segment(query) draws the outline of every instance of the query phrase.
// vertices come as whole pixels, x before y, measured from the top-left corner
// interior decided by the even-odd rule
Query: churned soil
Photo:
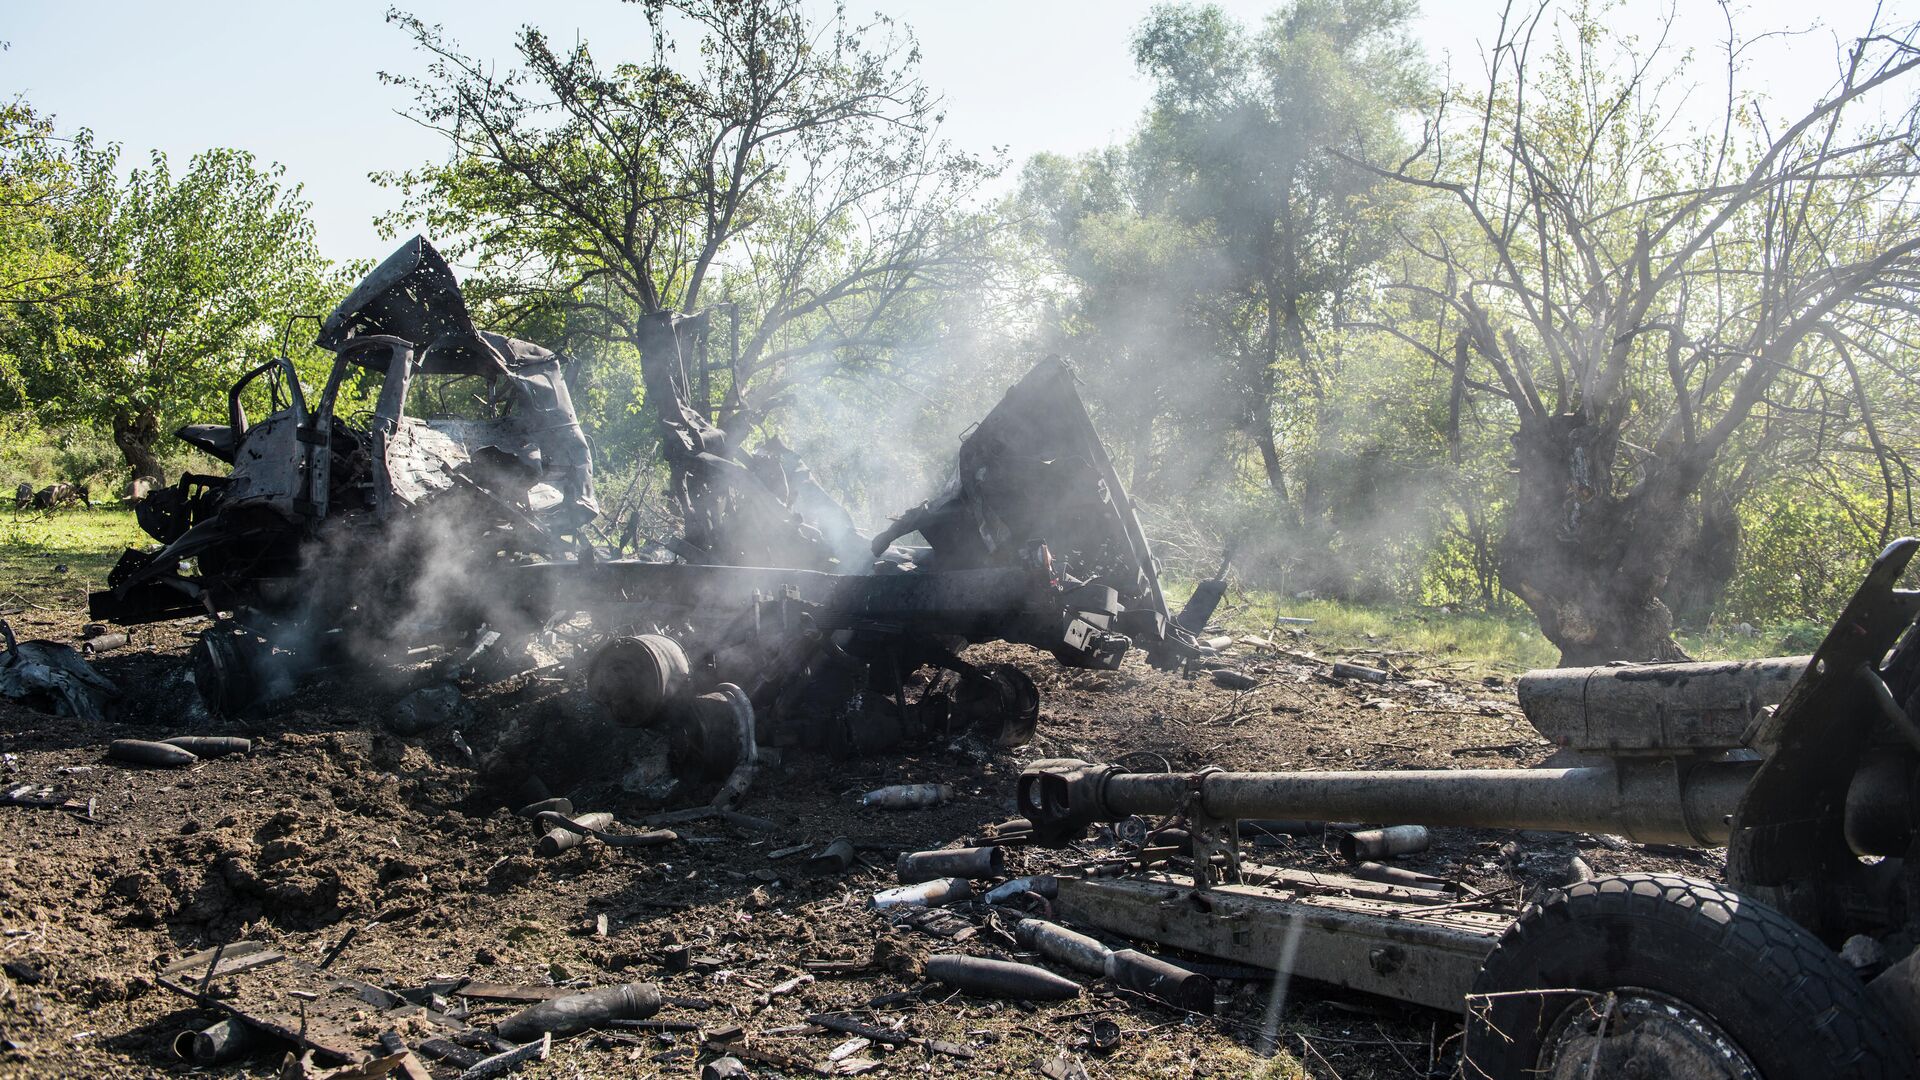
[[[1117,761],[1140,770],[1479,767],[1535,764],[1549,749],[1522,719],[1509,686],[1456,677],[1437,659],[1388,657],[1397,675],[1385,683],[1334,680],[1290,638],[1283,651],[1235,644],[1222,660],[1260,682],[1247,692],[1148,668],[1136,652],[1117,672],[1067,671],[1039,652],[1003,645],[974,647],[970,659],[1015,662],[1035,678],[1044,699],[1038,736],[1020,750],[997,750],[971,738],[943,739],[849,762],[795,752],[761,777],[739,809],[774,823],[769,831],[709,820],[676,825],[681,840],[661,847],[615,848],[590,842],[552,859],[534,853],[535,828],[512,811],[544,790],[633,825],[662,806],[636,783],[661,736],[614,726],[586,699],[575,664],[550,667],[469,692],[467,712],[418,736],[395,736],[385,723],[412,685],[364,676],[325,679],[237,723],[212,721],[196,704],[187,653],[204,620],[135,629],[133,645],[93,659],[124,695],[111,723],[53,717],[0,701],[0,790],[46,784],[84,809],[0,807],[0,1076],[282,1075],[283,1044],[234,1065],[195,1070],[172,1054],[173,1037],[220,1015],[156,984],[159,969],[198,950],[247,939],[315,963],[357,927],[329,971],[397,991],[452,977],[536,987],[655,981],[672,1000],[658,1017],[742,1032],[747,1044],[786,1066],[749,1062],[755,1076],[806,1075],[849,1037],[808,1026],[806,1015],[833,1011],[972,1053],[967,1060],[913,1044],[865,1047],[844,1057],[890,1075],[1161,1077],[1270,1075],[1356,1078],[1448,1076],[1458,1023],[1448,1015],[1295,983],[1272,1018],[1273,979],[1221,979],[1218,1016],[1190,1015],[1113,991],[1098,979],[1078,1001],[1033,1004],[964,997],[920,977],[930,953],[1018,957],[1004,917],[977,905],[921,926],[868,909],[869,896],[894,884],[893,855],[959,842],[1012,815],[1014,783],[1026,761],[1057,757]],[[1576,853],[1598,873],[1661,868],[1718,877],[1715,855],[1649,851],[1613,838],[1437,829],[1435,847],[1403,864],[1520,898],[1565,874]],[[566,1037],[521,1077],[694,1076],[710,1058],[697,1032],[624,1031]],[[135,768],[104,757],[111,739],[235,733],[254,740],[253,752],[176,769]],[[863,810],[858,795],[888,783],[952,783],[954,799],[931,810]],[[81,614],[27,608],[10,616],[17,635],[78,643]],[[1008,872],[1032,874],[1096,855],[1112,837],[1097,835],[1072,852],[1011,848]],[[856,843],[862,862],[843,875],[807,873],[805,851],[843,835]],[[1262,857],[1331,870],[1340,864],[1318,837],[1294,837]],[[1120,1047],[1103,1055],[1087,1043],[1095,1019],[1119,1025]],[[519,1006],[469,1000],[471,1022],[483,1025]],[[697,804],[703,793],[683,790],[668,806]]]

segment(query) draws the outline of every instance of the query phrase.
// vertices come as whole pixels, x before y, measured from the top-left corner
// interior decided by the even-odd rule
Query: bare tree
[[[1487,86],[1463,113],[1457,100],[1430,117],[1426,152],[1404,163],[1371,168],[1442,196],[1458,214],[1406,238],[1437,270],[1399,284],[1457,328],[1456,349],[1426,347],[1435,362],[1450,366],[1461,391],[1495,397],[1511,410],[1516,494],[1497,552],[1502,583],[1529,605],[1567,664],[1677,656],[1671,614],[1658,597],[1699,532],[1702,488],[1741,451],[1757,452],[1765,429],[1818,395],[1859,396],[1866,385],[1843,372],[1870,359],[1893,364],[1914,338],[1914,286],[1920,283],[1920,218],[1916,218],[1916,68],[1913,31],[1873,28],[1842,50],[1839,77],[1825,101],[1780,127],[1737,85],[1745,46],[1727,23],[1725,119],[1713,133],[1683,132],[1661,106],[1687,91],[1663,41],[1643,50],[1610,34],[1587,9],[1559,15],[1548,1],[1527,11],[1509,3],[1489,65]]]

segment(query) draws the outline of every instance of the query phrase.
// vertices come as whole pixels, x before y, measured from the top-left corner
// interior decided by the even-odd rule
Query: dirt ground
[[[833,1012],[945,1045],[868,1046],[840,1062],[876,1061],[875,1075],[1038,1076],[1043,1074],[1103,1077],[1232,1076],[1401,1077],[1449,1075],[1455,1022],[1447,1015],[1302,985],[1289,986],[1277,1029],[1264,1030],[1272,981],[1221,979],[1218,1016],[1189,1015],[1115,992],[1096,979],[1079,1000],[1032,1005],[959,996],[919,977],[924,957],[945,950],[1008,959],[1018,948],[983,905],[956,909],[963,929],[898,925],[866,906],[872,893],[895,884],[894,853],[949,845],[1012,815],[1014,783],[1025,761],[1062,756],[1124,761],[1135,769],[1481,767],[1538,762],[1548,748],[1521,719],[1510,686],[1453,677],[1439,660],[1389,656],[1401,676],[1385,684],[1331,680],[1324,666],[1237,645],[1227,659],[1262,682],[1246,694],[1147,667],[1136,652],[1118,672],[1065,671],[1036,651],[979,645],[968,656],[1016,661],[1039,683],[1044,703],[1038,737],[1015,752],[964,739],[846,763],[794,753],[752,790],[741,810],[774,822],[770,832],[710,820],[675,826],[682,839],[664,847],[615,849],[593,842],[551,859],[534,855],[535,830],[512,810],[544,790],[632,823],[656,809],[634,772],[659,736],[612,726],[564,670],[510,679],[469,697],[472,713],[417,737],[395,737],[383,724],[408,688],[359,677],[308,687],[239,724],[213,723],[195,704],[186,655],[204,620],[136,629],[133,646],[94,659],[126,698],[115,723],[89,723],[0,704],[0,789],[46,784],[93,812],[0,806],[0,1076],[280,1075],[284,1043],[229,1067],[193,1070],[170,1051],[175,1035],[221,1017],[157,983],[159,969],[199,950],[246,939],[315,963],[357,928],[328,971],[396,992],[456,977],[535,988],[654,981],[670,1001],[657,1017],[700,1031],[624,1030],[567,1037],[521,1077],[692,1076],[711,1058],[700,1038],[733,1027],[759,1055],[754,1076],[807,1075],[850,1037],[806,1024],[806,1015]],[[1716,877],[1713,857],[1658,855],[1611,838],[1439,830],[1434,848],[1404,865],[1523,893],[1563,874],[1576,852],[1600,873],[1661,867]],[[130,767],[103,757],[112,738],[246,734],[254,751],[177,770]],[[952,782],[957,797],[936,809],[896,812],[861,809],[858,794],[887,783]],[[10,619],[19,637],[78,642],[82,615],[17,605]],[[854,839],[864,862],[843,876],[805,873],[805,853],[839,835]],[[1045,872],[1073,855],[1016,847],[1009,872]],[[1338,866],[1317,838],[1292,842],[1282,853],[1291,865]],[[1121,1047],[1103,1055],[1087,1045],[1088,1024],[1101,1017],[1120,1025]],[[467,998],[471,1022],[484,1025],[522,1006]]]

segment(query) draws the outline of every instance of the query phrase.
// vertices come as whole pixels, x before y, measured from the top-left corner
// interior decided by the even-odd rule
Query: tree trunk
[[[1672,611],[1678,625],[1693,628],[1707,627],[1737,569],[1742,539],[1742,531],[1736,510],[1731,501],[1721,496],[1707,496],[1702,499],[1700,515],[1692,536],[1670,574],[1662,599]]]
[[[1611,491],[1619,422],[1564,415],[1523,425],[1515,440],[1519,480],[1515,509],[1499,547],[1501,582],[1535,612],[1544,635],[1561,650],[1562,666],[1585,666],[1620,660],[1641,661],[1686,659],[1672,638],[1673,618],[1659,596],[1690,532],[1686,504],[1704,471],[1688,460],[1661,463],[1626,497]]]
[[[160,438],[159,419],[151,409],[143,409],[136,414],[117,413],[112,420],[112,437],[131,473],[131,479],[152,478],[155,487],[165,485],[165,471],[154,450]]]

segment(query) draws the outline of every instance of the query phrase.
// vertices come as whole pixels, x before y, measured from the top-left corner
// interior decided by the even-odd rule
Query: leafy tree
[[[1437,227],[1402,237],[1440,272],[1401,283],[1458,330],[1455,349],[1427,347],[1433,362],[1451,366],[1458,392],[1490,396],[1511,413],[1516,490],[1499,547],[1500,580],[1529,605],[1567,664],[1679,656],[1662,590],[1701,532],[1703,494],[1752,486],[1738,474],[1813,401],[1854,394],[1865,408],[1863,365],[1897,366],[1912,350],[1912,286],[1920,272],[1920,173],[1913,156],[1920,114],[1912,105],[1920,58],[1909,37],[1872,30],[1846,49],[1830,96],[1802,116],[1779,121],[1729,83],[1723,125],[1679,144],[1660,102],[1684,95],[1683,70],[1609,32],[1601,12],[1583,6],[1561,16],[1550,10],[1503,24],[1486,86],[1465,111],[1441,109],[1429,122],[1431,154],[1375,169],[1452,202],[1466,233]],[[1880,116],[1863,115],[1881,97],[1906,102]],[[1728,72],[1737,72],[1738,39],[1730,40]]]
[[[717,300],[738,318],[739,363],[728,375],[722,424],[735,432],[851,353],[878,354],[931,332],[926,294],[964,283],[980,266],[984,219],[961,208],[990,170],[974,159],[951,152],[937,137],[938,100],[916,77],[917,51],[910,34],[884,20],[856,27],[842,13],[816,24],[796,0],[651,0],[637,6],[652,43],[645,55],[603,64],[585,43],[561,50],[531,26],[518,36],[519,67],[503,73],[463,52],[443,31],[404,13],[391,16],[430,58],[424,74],[388,77],[415,95],[410,116],[452,141],[453,162],[378,177],[405,193],[405,207],[386,224],[421,223],[485,272],[476,292],[495,301],[506,321],[537,318],[566,327],[575,340],[624,350],[640,347],[645,316],[668,310],[692,311]],[[669,24],[700,33],[697,62],[683,67],[668,36]]]
[[[20,389],[38,418],[47,423],[83,423],[111,435],[133,476],[165,477],[155,449],[170,425],[216,411],[233,377],[276,347],[278,332],[290,315],[321,310],[319,292],[326,264],[313,245],[313,230],[297,186],[285,186],[280,168],[260,169],[246,152],[222,149],[198,154],[177,178],[163,154],[118,180],[118,146],[99,147],[82,131],[61,166],[71,172],[72,188],[44,223],[53,256],[79,269],[83,283],[54,302],[21,305],[7,327],[8,350],[17,358]]]
[[[1158,86],[1132,152],[1135,167],[1158,192],[1161,212],[1205,227],[1215,249],[1233,271],[1222,292],[1238,302],[1223,312],[1220,338],[1230,360],[1221,389],[1239,426],[1258,448],[1264,473],[1286,516],[1298,518],[1275,421],[1289,412],[1307,417],[1332,394],[1333,334],[1366,270],[1388,252],[1391,186],[1333,153],[1390,158],[1403,143],[1397,121],[1425,95],[1424,63],[1405,30],[1417,10],[1412,0],[1294,0],[1255,30],[1233,24],[1217,6],[1157,6],[1135,41],[1136,59]],[[1305,410],[1289,409],[1288,402],[1308,402]]]

